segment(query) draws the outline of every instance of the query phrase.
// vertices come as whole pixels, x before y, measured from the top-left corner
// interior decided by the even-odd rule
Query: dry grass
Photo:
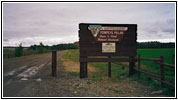
[[[72,61],[70,60],[62,59],[65,71],[70,72],[79,72],[80,70],[80,64]],[[96,68],[91,66],[88,64],[88,71],[91,72],[97,72],[100,70]]]

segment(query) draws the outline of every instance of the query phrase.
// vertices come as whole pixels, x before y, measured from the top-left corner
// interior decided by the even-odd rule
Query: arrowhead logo
[[[96,37],[97,36],[99,32],[102,27],[101,25],[89,25],[88,29],[89,29],[94,37]]]

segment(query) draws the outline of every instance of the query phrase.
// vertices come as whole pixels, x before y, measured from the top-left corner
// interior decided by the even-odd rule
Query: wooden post
[[[88,77],[88,71],[87,62],[84,62],[84,76],[85,78]]]
[[[161,62],[160,66],[161,76],[161,81],[164,81],[165,80],[164,73],[164,65],[161,63],[164,63],[164,59],[163,56],[160,56],[160,64]],[[162,84],[163,84],[163,83],[162,82]]]
[[[83,78],[88,77],[87,63],[88,62],[80,62],[80,78]],[[86,56],[81,56],[83,57],[79,57],[82,58],[86,58]]]
[[[173,55],[173,63],[175,66],[175,55]]]
[[[140,54],[138,54],[138,69],[140,70]],[[139,70],[138,73],[138,78],[140,78],[140,72]]]
[[[108,76],[110,79],[111,75],[111,62],[108,62]],[[108,58],[111,58],[111,56],[108,56]]]
[[[52,76],[56,77],[57,76],[56,69],[57,62],[55,61],[57,60],[56,51],[52,51]]]
[[[84,62],[80,62],[80,78],[84,78],[85,77],[84,74]]]
[[[135,63],[136,62],[132,61],[130,62],[129,63],[129,76],[133,75],[135,72],[134,68],[135,64]],[[134,59],[134,56],[131,56],[128,58],[133,59]]]

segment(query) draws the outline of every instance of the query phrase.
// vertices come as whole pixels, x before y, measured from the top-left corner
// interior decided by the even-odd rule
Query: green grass
[[[159,59],[161,55],[162,57],[163,55],[165,63],[173,64],[173,54],[175,54],[175,50],[173,49],[138,49],[137,52],[137,54],[141,54],[141,58],[154,58]],[[153,90],[157,91],[158,90],[163,90],[164,95],[173,96],[174,96],[174,93],[175,89],[169,86],[164,85],[163,87],[160,83],[161,82],[156,81],[149,76],[146,76],[141,74],[141,76],[138,80],[137,75],[136,73],[132,78],[134,80],[135,80],[144,85],[151,86],[152,86]],[[112,68],[111,70],[112,74],[111,81],[117,82],[121,80],[121,76],[124,77],[128,77],[129,70],[128,65],[124,64],[120,62],[116,62],[118,63],[112,64]],[[108,64],[106,63],[101,62],[97,63],[89,63],[90,65],[99,69],[100,69],[100,72],[98,72],[92,73],[92,79],[95,81],[102,81],[104,77],[107,77],[108,75]],[[156,64],[151,61],[141,61],[141,64],[145,66],[142,67],[141,65],[141,69],[147,71],[145,72],[149,72],[160,75],[160,65]],[[75,62],[79,62],[79,50],[77,49],[73,50],[68,50],[64,56],[65,59],[69,59]],[[173,83],[174,83],[175,79],[175,76],[174,69],[169,67],[165,66],[165,79],[170,82]]]
[[[92,73],[92,77],[94,81],[99,81],[104,80],[102,79],[108,76],[108,63],[101,62],[99,63],[87,63],[94,67],[98,68],[100,70],[99,74],[98,72]],[[121,76],[125,77],[127,74],[128,69],[120,70],[120,68],[118,66],[112,65],[112,69],[111,70],[112,74],[111,81],[118,81],[120,80],[120,76]],[[79,62],[79,53],[78,49],[74,49],[76,50],[69,50],[65,53],[63,57],[65,58],[63,59],[69,59],[75,62]]]
[[[160,59],[160,56],[163,56],[164,58],[164,63],[173,64],[173,59],[174,61],[173,55],[175,55],[175,49],[138,49],[137,52],[137,54],[141,54],[141,58],[151,58]],[[134,79],[145,85],[153,86],[155,90],[159,90],[160,89],[164,91],[162,92],[166,95],[170,96],[174,96],[175,90],[175,89],[169,86],[165,85],[162,86],[161,84],[150,77],[149,76],[141,75],[142,76],[138,79],[136,75],[135,75]],[[156,64],[152,61],[141,61],[141,65],[142,64],[146,66],[141,66],[141,69],[147,72],[150,72],[154,74],[160,75],[160,65],[158,64]],[[164,66],[165,78],[165,80],[170,82],[174,84],[175,80],[175,69],[173,68],[167,67],[169,66]]]
[[[140,49],[136,51],[138,52],[136,53],[141,54],[141,58],[151,58],[160,59],[160,56],[163,56],[164,58],[164,63],[173,64],[173,56],[175,53],[175,49]],[[160,75],[160,65],[158,64],[156,64],[152,61],[141,61],[141,65],[142,64],[146,65],[146,67],[141,67],[141,69],[152,73]],[[173,68],[167,67],[169,66],[164,66],[165,70],[165,79],[173,83],[174,83],[175,69]]]
[[[73,50],[68,50],[64,55],[63,57],[66,59],[69,59],[75,62],[79,62],[79,53],[78,49],[71,49]]]

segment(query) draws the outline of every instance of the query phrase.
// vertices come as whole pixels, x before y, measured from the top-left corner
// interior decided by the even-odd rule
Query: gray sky
[[[62,3],[57,3],[3,3],[3,46],[16,46],[21,43],[25,46],[29,46],[34,44],[38,44],[41,42],[46,45],[52,45],[62,43],[72,43],[78,40],[78,27],[79,23],[103,23],[126,24],[138,24],[138,36],[137,38],[139,42],[146,41],[175,42],[175,3]]]

